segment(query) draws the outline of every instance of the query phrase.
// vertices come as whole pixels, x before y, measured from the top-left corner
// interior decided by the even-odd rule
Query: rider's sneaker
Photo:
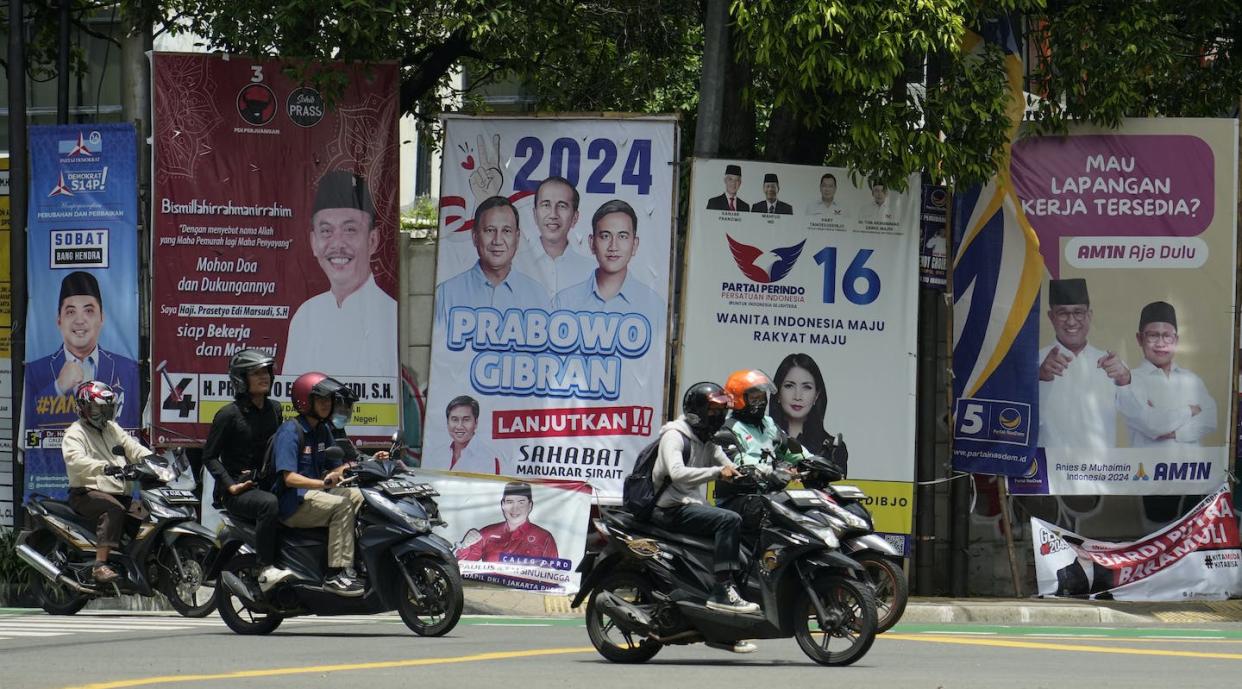
[[[119,578],[119,574],[109,566],[103,563],[96,563],[92,568],[92,576],[97,584],[105,585],[113,583]]]
[[[352,597],[360,596],[364,593],[364,589],[361,583],[357,579],[349,577],[344,570],[342,572],[330,577],[324,581],[323,588],[328,591],[338,595]]]
[[[265,593],[278,584],[283,581],[294,576],[294,572],[290,570],[274,566],[268,566],[261,571],[258,577],[258,581],[261,591]]]
[[[727,643],[706,642],[707,646],[740,654],[752,653],[758,650],[758,646],[751,642],[743,640],[735,642],[731,644]]]
[[[760,608],[758,604],[743,599],[732,584],[717,584],[712,596],[707,601],[705,605],[709,608],[722,611],[746,614],[758,612]]]

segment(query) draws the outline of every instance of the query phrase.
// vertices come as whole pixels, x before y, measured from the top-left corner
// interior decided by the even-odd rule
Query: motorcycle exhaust
[[[69,577],[64,575],[63,571],[37,551],[27,545],[23,544],[15,547],[15,552],[19,557],[47,579],[51,581],[63,584],[80,593],[92,595],[98,592],[94,590],[84,586]]]
[[[617,627],[627,632],[648,635],[652,632],[652,620],[645,612],[607,591],[600,591],[595,598],[595,603],[599,610],[610,617]]]

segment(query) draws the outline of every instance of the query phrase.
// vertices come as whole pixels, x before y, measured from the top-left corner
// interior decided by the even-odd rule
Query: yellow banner
[[[373,403],[359,402],[354,407],[354,413],[349,426],[386,427],[395,427],[399,425],[400,405],[395,403]],[[219,410],[231,403],[231,400],[203,400],[199,406],[199,423],[210,423]],[[291,405],[285,404],[281,406],[285,420],[295,417],[295,413]]]
[[[875,528],[877,532],[908,534],[912,533],[914,485],[910,482],[868,481],[848,480],[840,483],[859,487],[866,493],[867,499],[864,504],[873,516]]]

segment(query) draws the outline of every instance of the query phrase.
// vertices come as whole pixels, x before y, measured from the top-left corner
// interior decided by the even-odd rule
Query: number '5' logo
[[[982,431],[984,426],[983,413],[984,405],[973,403],[966,405],[962,413],[959,429],[960,433],[964,435],[975,435]]]

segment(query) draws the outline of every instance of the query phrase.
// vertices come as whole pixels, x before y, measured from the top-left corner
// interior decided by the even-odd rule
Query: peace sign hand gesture
[[[500,167],[500,134],[493,134],[492,147],[488,148],[482,134],[477,137],[477,151],[479,158],[478,164],[469,178],[469,184],[474,197],[476,206],[484,200],[490,197],[500,195],[504,180],[503,173]]]

